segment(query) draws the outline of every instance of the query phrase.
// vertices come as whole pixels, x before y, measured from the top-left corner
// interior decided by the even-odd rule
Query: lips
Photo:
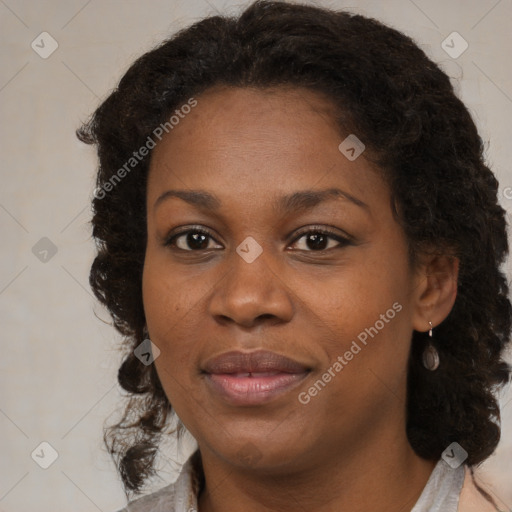
[[[206,373],[215,374],[257,373],[273,372],[288,373],[301,373],[308,369],[306,366],[289,358],[270,351],[260,351],[247,353],[235,351],[222,354],[206,362],[204,369]]]
[[[232,351],[220,355],[207,361],[203,369],[208,384],[211,391],[233,405],[256,405],[265,403],[297,386],[306,377],[310,370],[308,366],[276,353],[267,351],[260,351],[247,353]]]

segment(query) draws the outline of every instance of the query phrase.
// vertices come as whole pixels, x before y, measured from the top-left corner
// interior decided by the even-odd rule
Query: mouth
[[[258,405],[266,403],[298,386],[304,380],[311,370],[308,366],[276,353],[262,350],[260,351],[247,353],[235,351],[225,353],[212,359],[208,360],[203,370],[208,386],[213,393],[233,405]]]

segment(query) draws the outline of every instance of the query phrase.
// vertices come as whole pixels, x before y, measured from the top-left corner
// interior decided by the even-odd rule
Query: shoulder
[[[127,504],[125,508],[119,510],[116,512],[177,512],[177,509],[175,508],[176,500],[175,484],[173,483],[155,492],[132,501]]]
[[[199,469],[200,459],[199,452],[195,451],[184,464],[176,481],[155,492],[132,501],[128,503],[126,507],[116,512],[188,512],[192,510],[197,510],[197,500],[198,490],[201,483],[201,478]]]
[[[459,503],[458,512],[495,512],[498,510],[487,500],[484,497],[477,488],[471,474],[470,470],[466,466],[465,471],[465,476],[463,485],[460,496]],[[487,486],[482,482],[477,479],[477,483],[482,489],[487,490]]]

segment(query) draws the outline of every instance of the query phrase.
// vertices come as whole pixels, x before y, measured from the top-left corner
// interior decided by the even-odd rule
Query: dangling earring
[[[434,371],[438,368],[440,361],[438,352],[431,342],[430,340],[427,346],[424,351],[422,358],[424,367],[430,371]],[[429,320],[430,327],[429,332],[429,337],[431,340],[433,328],[432,324]]]

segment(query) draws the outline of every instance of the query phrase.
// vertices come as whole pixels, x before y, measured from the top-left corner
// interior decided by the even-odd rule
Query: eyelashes
[[[308,252],[324,252],[342,248],[353,244],[353,240],[351,236],[341,234],[325,226],[311,226],[296,233],[291,245],[295,245],[300,240],[305,239],[305,243],[299,251]],[[166,238],[164,245],[174,250],[185,252],[192,252],[197,253],[209,250],[219,250],[223,248],[210,231],[202,227],[189,227],[171,235]],[[332,246],[333,240],[337,245]],[[213,248],[211,242],[215,242]],[[308,245],[312,241],[312,246]]]
[[[326,227],[309,227],[298,233],[294,239],[294,243],[304,238],[313,236],[315,245],[319,240],[321,246],[323,241],[333,240],[339,244],[334,247],[321,248],[317,250],[298,249],[308,252],[324,252],[333,249],[340,249],[349,245],[353,245],[352,237],[340,235],[338,232]]]
[[[185,245],[190,243],[195,244],[204,245],[205,240],[210,239],[216,241],[212,234],[208,231],[202,228],[193,228],[184,230],[171,236],[166,239],[165,245],[174,249],[191,252],[198,252],[207,249],[203,247],[198,249],[186,249],[178,246],[177,241],[182,238],[185,238]],[[189,236],[192,235],[199,235],[199,237],[195,236]]]

